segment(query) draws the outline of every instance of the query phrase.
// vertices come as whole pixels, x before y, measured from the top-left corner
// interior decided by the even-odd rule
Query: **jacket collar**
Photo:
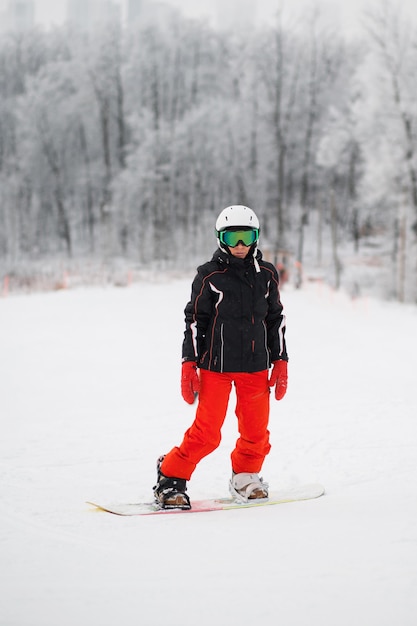
[[[238,269],[245,269],[254,266],[257,273],[259,273],[260,269],[258,261],[262,260],[262,252],[256,248],[253,255],[249,254],[245,259],[239,259],[231,255],[223,249],[220,248],[215,251],[213,255],[212,260],[220,263],[229,265]]]

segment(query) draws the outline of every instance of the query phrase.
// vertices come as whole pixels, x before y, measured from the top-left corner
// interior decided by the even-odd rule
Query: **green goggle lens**
[[[220,231],[219,236],[220,241],[229,247],[233,247],[237,246],[239,242],[246,246],[250,246],[258,240],[259,236],[259,229],[250,229],[246,230],[230,230]]]

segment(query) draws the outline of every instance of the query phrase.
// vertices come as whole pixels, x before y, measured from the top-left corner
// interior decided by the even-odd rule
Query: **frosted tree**
[[[75,123],[71,102],[75,89],[65,63],[56,63],[47,65],[35,78],[28,82],[27,92],[21,100],[19,111],[20,116],[19,135],[21,152],[20,156],[24,169],[33,176],[36,172],[36,189],[40,202],[40,219],[49,225],[45,233],[53,240],[55,233],[64,244],[68,255],[73,253],[73,238],[69,203],[73,169],[69,167],[74,163],[72,140]],[[50,215],[48,208],[53,210]]]
[[[48,42],[44,36],[37,31],[27,33],[2,35],[0,39],[0,182],[2,199],[0,203],[0,253],[15,261],[21,256],[32,252],[34,248],[34,228],[32,214],[34,195],[34,182],[33,175],[22,167],[19,139],[19,120],[17,114],[17,100],[25,94],[27,81],[38,73],[48,59],[62,54],[62,44],[53,39]]]
[[[272,186],[274,197],[267,200],[268,205],[275,205],[276,209],[275,216],[276,229],[275,236],[271,237],[275,248],[275,256],[280,248],[284,248],[288,245],[286,230],[286,209],[289,199],[286,195],[288,188],[287,178],[290,170],[287,166],[288,156],[292,141],[294,107],[297,99],[300,76],[301,52],[295,41],[295,37],[291,28],[285,25],[283,11],[279,10],[274,28],[267,39],[261,38],[262,44],[257,51],[260,75],[264,85],[265,95],[269,110],[269,125],[272,133],[273,143],[270,150],[273,182]]]
[[[314,8],[304,27],[307,45],[303,47],[302,67],[303,71],[300,91],[298,99],[299,103],[298,109],[301,113],[297,120],[300,131],[298,139],[299,143],[299,156],[298,167],[300,172],[299,183],[299,212],[297,232],[297,262],[298,273],[295,284],[301,285],[302,277],[302,265],[304,261],[304,250],[305,228],[308,224],[311,209],[316,207],[316,202],[321,202],[321,198],[317,199],[317,188],[325,184],[325,180],[320,178],[318,170],[317,151],[322,137],[327,135],[329,114],[332,106],[338,102],[338,98],[346,96],[346,90],[342,83],[344,52],[342,42],[329,33],[320,13]],[[336,205],[332,195],[331,206]]]
[[[417,115],[415,109],[417,90],[415,79],[417,32],[410,21],[406,19],[396,7],[384,1],[378,12],[374,11],[368,18],[368,30],[371,36],[373,58],[376,68],[374,79],[374,85],[380,98],[378,108],[379,118],[385,119],[384,136],[379,138],[380,146],[380,154],[386,154],[385,164],[390,165],[384,185],[390,184],[388,191],[391,197],[386,213],[393,225],[391,229],[394,242],[393,247],[393,256],[395,265],[399,263],[398,259],[404,258],[404,248],[406,239],[404,235],[407,219],[407,205],[413,210],[409,220],[415,239],[417,235],[417,169],[416,136]],[[409,272],[412,277],[410,290],[417,297],[417,276],[416,259],[414,253],[413,266],[409,263]],[[395,286],[394,290],[404,300],[405,267],[399,271],[401,287]]]

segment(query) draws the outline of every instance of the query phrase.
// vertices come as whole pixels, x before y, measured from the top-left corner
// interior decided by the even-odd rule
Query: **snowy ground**
[[[183,309],[189,295],[191,276],[181,280],[133,285],[129,288],[83,289],[0,299],[0,405],[2,429],[0,444],[0,626],[213,626],[276,626],[415,626],[417,617],[417,308],[364,300],[354,301],[313,284],[299,293],[288,288],[282,294],[288,320],[288,345],[290,353],[290,386],[285,400],[272,403],[271,427],[273,448],[262,472],[273,488],[307,482],[322,482],[328,493],[318,500],[259,509],[149,518],[121,518],[92,510],[85,500],[149,500],[154,482],[156,457],[179,442],[195,411],[184,403],[179,393],[180,355],[183,327]],[[237,433],[232,405],[220,449],[200,464],[189,487],[191,499],[225,495],[230,472],[229,457]]]

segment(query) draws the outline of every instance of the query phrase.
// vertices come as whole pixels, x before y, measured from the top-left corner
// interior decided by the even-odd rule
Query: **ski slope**
[[[261,473],[273,489],[311,482],[324,483],[327,495],[317,500],[256,509],[163,517],[122,518],[94,511],[85,500],[149,500],[154,482],[156,457],[179,443],[196,410],[182,400],[179,389],[183,310],[189,296],[192,277],[172,280],[168,276],[126,288],[82,289],[0,299],[0,405],[2,432],[0,442],[0,626],[254,626],[277,626],[415,626],[417,608],[417,307],[361,299],[355,301],[313,283],[299,292],[288,287],[281,292],[288,323],[287,339],[290,356],[288,394],[281,402],[271,401],[271,435],[273,447]],[[201,462],[188,488],[192,499],[226,495],[230,469],[229,455],[237,436],[233,397],[220,448]]]

